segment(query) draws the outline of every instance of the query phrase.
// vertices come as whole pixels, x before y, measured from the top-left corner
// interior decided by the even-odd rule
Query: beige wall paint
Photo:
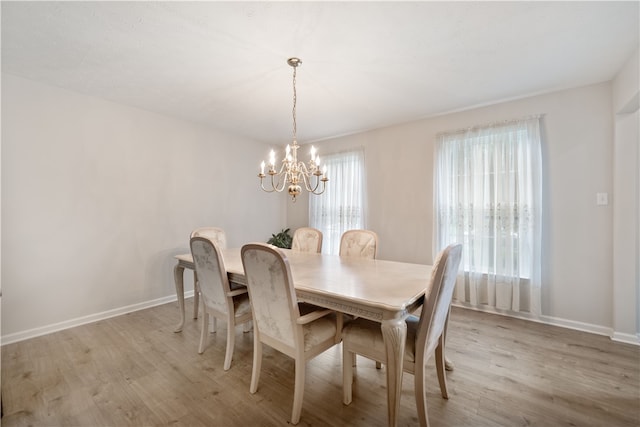
[[[634,108],[630,105],[635,97],[635,102],[637,106],[638,101],[637,97],[640,90],[640,49],[637,49],[630,57],[622,68],[612,82],[613,111],[617,114],[624,112],[633,112]]]
[[[2,75],[2,333],[3,337],[135,304],[175,295],[173,278],[174,254],[188,252],[188,235],[197,226],[213,225],[226,228],[231,247],[250,241],[264,241],[285,223],[284,201],[259,190],[256,165],[267,150],[265,145],[175,119],[43,85],[8,75]],[[187,274],[185,282],[188,290],[192,282]],[[256,162],[237,161],[249,158]]]
[[[220,225],[228,229],[231,246],[254,240],[266,240],[275,229],[308,225],[308,199],[303,195],[294,205],[286,197],[261,193],[257,188],[254,165],[233,161],[241,156],[263,159],[269,147],[178,120],[41,85],[8,75],[2,75],[2,213],[2,336],[173,294],[172,255],[188,250],[186,236],[195,225]],[[368,227],[380,233],[380,258],[423,263],[432,263],[433,144],[436,132],[532,114],[543,114],[543,155],[545,164],[543,296],[543,315],[566,325],[605,333],[614,327],[613,277],[613,206],[595,206],[596,192],[613,194],[614,128],[611,83],[596,85],[517,100],[316,143],[321,155],[360,146],[365,147],[368,193]],[[628,324],[627,314],[620,322]]]
[[[377,232],[380,238],[379,258],[420,263],[432,263],[433,213],[433,159],[435,135],[439,132],[495,121],[543,113],[544,214],[543,221],[543,270],[542,313],[547,318],[564,325],[608,334],[612,325],[612,206],[596,206],[596,192],[612,192],[613,125],[610,82],[517,100],[316,143],[321,155],[357,146],[365,146],[368,193],[368,227]],[[302,199],[295,205],[288,206],[288,223],[293,228],[306,224],[307,213]]]
[[[639,50],[630,58],[612,82],[615,129],[614,136],[614,162],[613,169],[614,189],[613,208],[614,212],[613,225],[613,325],[615,339],[628,340],[634,337],[637,341],[640,334],[640,227],[639,221],[640,213],[640,195],[639,172],[640,166],[639,129],[640,67]]]
[[[614,152],[614,190],[613,207],[614,211],[613,228],[614,245],[613,259],[613,327],[617,334],[635,335],[638,333],[636,316],[637,311],[638,269],[639,258],[638,249],[638,202],[637,198],[638,188],[638,149],[639,133],[638,129],[640,112],[636,109],[635,113],[619,114],[616,118]]]

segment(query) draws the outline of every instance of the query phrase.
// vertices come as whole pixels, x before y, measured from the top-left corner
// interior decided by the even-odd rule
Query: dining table
[[[388,405],[388,426],[397,426],[397,416],[399,411],[403,371],[403,358],[407,334],[406,317],[421,306],[430,291],[430,281],[432,266],[427,265],[384,260],[300,252],[281,248],[289,263],[296,294],[300,302],[305,302],[347,314],[379,322],[386,349],[386,374]],[[178,262],[174,269],[175,283],[181,318],[175,332],[181,331],[185,320],[183,275],[185,269],[194,269],[192,254],[175,255]],[[222,249],[222,255],[230,282],[240,285],[246,285],[240,248]]]

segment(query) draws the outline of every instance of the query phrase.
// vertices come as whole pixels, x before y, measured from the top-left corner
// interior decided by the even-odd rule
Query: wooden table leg
[[[388,404],[388,425],[391,427],[397,427],[397,417],[399,413],[403,371],[403,357],[405,348],[407,331],[406,323],[403,318],[395,318],[382,321],[381,328],[386,349],[387,363],[387,382]]]
[[[176,332],[181,332],[183,328],[185,321],[185,312],[184,289],[184,280],[183,275],[184,271],[184,267],[178,263],[174,268],[174,279],[176,291],[177,298],[180,312],[180,322],[173,331]]]

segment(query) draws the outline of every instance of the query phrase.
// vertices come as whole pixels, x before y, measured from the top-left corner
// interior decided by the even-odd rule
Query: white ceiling
[[[291,140],[292,70],[285,61],[295,55],[304,61],[297,72],[298,109],[298,139],[302,143],[408,121],[475,106],[546,92],[611,80],[639,45],[639,2],[158,2],[2,2],[2,72],[205,124],[266,142]]]

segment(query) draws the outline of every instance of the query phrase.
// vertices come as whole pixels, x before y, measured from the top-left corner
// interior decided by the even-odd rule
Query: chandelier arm
[[[284,189],[286,185],[287,181],[287,179],[281,179],[283,178],[282,169],[281,172],[277,174],[275,175],[271,175],[271,185],[274,191],[278,192],[282,192]],[[278,179],[277,184],[275,183],[274,178],[277,175]]]
[[[286,168],[287,170],[287,161],[283,160],[280,169],[275,175],[281,176],[286,173],[285,170]]]
[[[271,189],[268,189],[264,187],[264,176],[261,176],[260,179],[260,185],[262,190],[268,193],[276,192],[277,190],[278,189],[274,186],[273,177],[272,175],[271,177]]]
[[[306,176],[309,176],[309,172],[304,162],[300,161],[297,165],[298,171],[302,174]]]
[[[318,185],[318,181],[316,181],[316,183],[315,187],[311,188],[311,176],[307,175],[303,175],[304,186],[308,192],[313,192],[317,189]]]
[[[262,178],[261,180],[261,189],[266,192],[269,193],[275,192],[276,191],[275,188],[271,189],[270,190],[265,188],[264,185]]]
[[[262,190],[269,193],[274,192],[281,192],[284,190],[287,180],[282,178],[283,174],[281,173],[274,173],[270,175],[271,190],[264,187],[264,179],[265,175],[259,175],[260,179],[260,185]],[[276,184],[274,176],[278,176],[278,180]]]
[[[318,192],[314,191],[311,193],[315,195],[320,195],[324,193],[326,187],[326,183],[324,180],[323,183],[322,190]]]
[[[313,190],[307,190],[311,193],[315,195],[318,195],[323,194],[326,188],[326,180],[323,180],[318,177],[316,183],[316,185]],[[317,191],[318,186],[321,181],[322,183],[322,189],[321,191]]]
[[[309,163],[309,168],[303,161],[299,162],[299,168],[303,173],[309,177],[313,175],[320,175],[319,169],[313,160],[312,159]]]
[[[317,195],[321,194],[325,191],[326,183],[327,179],[323,179],[318,175],[313,175],[309,176],[303,176],[304,185],[306,190],[311,193]],[[315,182],[315,186],[311,187],[311,176],[315,176],[316,178]],[[321,181],[323,183],[322,188],[322,190],[318,192],[317,190],[320,184]]]

